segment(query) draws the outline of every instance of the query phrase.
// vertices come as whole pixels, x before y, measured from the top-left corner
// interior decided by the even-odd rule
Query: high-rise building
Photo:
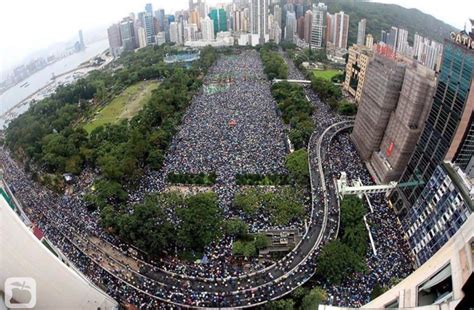
[[[281,30],[282,26],[282,10],[280,6],[279,5],[275,5],[274,8],[274,22],[276,22],[280,28]]]
[[[295,33],[297,29],[297,25],[296,16],[295,12],[287,12],[286,21],[285,32],[284,36],[285,40],[289,42],[293,42]]]
[[[360,100],[361,96],[368,64],[370,59],[373,55],[373,51],[370,49],[360,45],[354,45],[349,48],[349,52],[348,61],[346,67],[346,73],[345,80],[342,87],[354,97],[357,104]]]
[[[406,215],[407,211],[417,202],[437,167],[445,160],[456,162],[463,145],[462,141],[470,141],[464,139],[468,134],[473,121],[474,99],[474,51],[463,44],[462,37],[467,37],[467,35],[461,34],[455,36],[453,41],[445,40],[442,65],[438,78],[438,83],[430,112],[423,131],[412,156],[399,182],[399,186],[390,194],[390,201],[395,209],[399,212],[402,220]],[[457,37],[461,38],[456,42]],[[411,186],[404,185],[411,184]]]
[[[263,44],[267,41],[268,33],[268,24],[267,26],[268,18],[268,9],[266,0],[250,0],[250,25],[251,33],[254,37],[258,39],[259,44]]]
[[[144,27],[138,27],[137,31],[138,41],[138,47],[141,48],[145,47],[147,44],[146,37],[146,33]]]
[[[165,10],[163,9],[157,9],[159,10],[155,11],[155,17],[157,21],[159,27],[159,31],[161,32],[165,31],[165,25],[164,27],[165,21]]]
[[[145,29],[146,36],[147,40],[147,45],[153,44],[154,43],[155,29],[154,20],[153,15],[152,15],[147,12],[142,12],[138,14],[138,18],[140,19],[142,25]]]
[[[155,41],[156,45],[160,46],[161,45],[165,43],[166,43],[166,37],[165,32],[160,32],[158,33],[157,33],[155,37]]]
[[[218,32],[227,31],[227,20],[226,11],[222,8],[219,9],[215,8],[210,11],[209,16],[213,22],[214,24],[214,31],[215,35]]]
[[[415,33],[414,38],[414,43],[413,47],[414,51],[413,56],[415,59],[419,59],[422,50],[422,46],[424,38],[420,35],[417,33]]]
[[[347,48],[348,35],[349,27],[349,15],[345,14],[342,10],[341,12],[335,14],[335,26],[336,24],[335,33],[335,41],[333,42],[336,48],[348,49]]]
[[[304,39],[306,43],[309,43],[311,38],[312,20],[313,19],[312,12],[311,10],[307,10],[304,17]]]
[[[302,16],[297,19],[297,34],[299,39],[304,40],[304,28],[305,20],[304,16]]]
[[[120,28],[121,38],[122,44],[124,51],[130,51],[134,49],[135,49],[136,45],[135,37],[134,24],[133,20],[129,19],[130,18],[126,18],[120,22]]]
[[[381,31],[381,36],[380,41],[384,43],[387,43],[387,32],[384,30]]]
[[[366,37],[365,46],[370,49],[372,49],[374,43],[374,39],[372,35],[370,34],[369,33]]]
[[[363,19],[359,21],[358,26],[357,43],[359,45],[364,45],[365,40],[366,24],[366,19]]]
[[[421,65],[418,65],[412,60],[407,59],[408,65],[404,76],[403,83],[396,108],[392,112],[382,140],[378,148],[372,155],[369,165],[373,168],[374,176],[378,182],[385,184],[399,179],[409,160],[422,131],[430,108],[436,85],[435,78],[435,72]]]
[[[390,31],[387,35],[387,39],[386,43],[395,51],[397,46],[398,30],[398,28],[392,26]]]
[[[153,16],[153,12],[152,5],[151,3],[147,3],[145,6],[145,12],[152,16]]]
[[[364,84],[353,131],[351,135],[358,152],[364,161],[369,160],[373,152],[378,150],[387,126],[391,113],[397,104],[404,77],[406,65],[392,57],[388,57],[382,54],[376,53],[370,62],[366,71]]]
[[[469,179],[459,167],[453,166],[451,163],[447,162],[436,166],[434,172],[428,181],[416,203],[410,209],[401,222],[409,245],[418,266],[424,263],[438,251],[463,225],[473,212],[474,187]]]
[[[336,19],[334,14],[331,14],[327,13],[326,18],[326,42],[334,44],[335,40],[336,23]]]
[[[189,24],[195,24],[200,30],[200,19],[199,12],[196,10],[194,10],[190,12],[190,15],[188,21]]]
[[[207,15],[205,18],[201,20],[202,34],[203,40],[206,41],[213,41],[215,37],[214,28],[214,23]]]
[[[317,5],[313,3],[313,16],[311,36],[310,44],[311,48],[316,49],[324,49],[326,45],[326,32],[327,6],[323,3],[318,3]]]
[[[179,27],[178,22],[171,22],[169,26],[170,38],[170,42],[178,44],[180,44],[179,31]]]
[[[295,9],[296,19],[298,20],[299,18],[304,16],[304,8],[303,4],[297,3],[296,3],[294,7]]]
[[[408,42],[408,31],[404,29],[400,28],[399,30],[398,28],[397,44],[396,49],[397,53],[404,54],[405,56],[407,52]]]
[[[110,50],[110,54],[111,53],[113,57],[118,57],[120,54],[122,50],[122,44],[120,32],[120,28],[118,24],[114,24],[109,27],[107,31]]]

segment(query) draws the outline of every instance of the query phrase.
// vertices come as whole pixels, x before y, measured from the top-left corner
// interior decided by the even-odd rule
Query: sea
[[[86,46],[85,50],[73,54],[52,64],[37,72],[21,82],[6,91],[0,95],[0,115],[2,115],[10,109],[38,90],[50,83],[53,75],[58,75],[76,68],[82,63],[105,51],[108,47],[108,40],[101,40]],[[15,110],[15,113],[21,114],[27,110],[29,106],[28,105],[24,105]],[[0,119],[0,129],[5,125],[5,120]],[[25,82],[29,83],[29,87],[21,87]]]

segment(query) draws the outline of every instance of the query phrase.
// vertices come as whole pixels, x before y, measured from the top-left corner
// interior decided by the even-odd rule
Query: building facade
[[[333,42],[336,48],[343,49],[347,49],[348,36],[349,28],[349,15],[345,14],[342,10],[341,12],[335,14],[335,41]]]
[[[372,50],[359,45],[355,45],[349,48],[349,54],[348,61],[346,67],[346,75],[345,80],[343,84],[343,89],[350,93],[355,99],[356,103],[358,103],[362,94],[363,87],[368,63],[373,54]]]
[[[266,0],[250,0],[250,24],[251,34],[258,39],[259,44],[264,44],[268,39],[268,8]]]
[[[399,212],[402,219],[410,207],[416,203],[429,179],[433,174],[437,166],[445,159],[455,162],[461,143],[472,123],[472,115],[474,107],[474,51],[461,44],[446,39],[443,56],[443,61],[432,106],[423,131],[412,156],[399,182],[401,184],[415,182],[414,186],[397,187],[390,197],[390,201],[395,209]]]
[[[120,29],[121,39],[124,52],[125,51],[131,51],[136,48],[136,44],[134,26],[134,21],[129,18],[125,18],[120,24]]]
[[[366,23],[367,22],[366,19],[363,19],[359,21],[358,26],[357,43],[357,45],[364,45],[365,41]]]
[[[310,44],[311,48],[316,49],[324,49],[326,45],[326,32],[327,6],[321,2],[317,4],[313,4],[313,16],[311,36]]]
[[[410,210],[402,222],[402,226],[407,236],[407,240],[419,266],[423,264],[439,250],[462,226],[470,216],[472,212],[473,205],[471,193],[473,189],[472,185],[464,174],[461,169],[453,166],[449,163],[444,163],[435,167],[435,170],[422,192],[420,197]]]
[[[406,66],[403,62],[397,61],[395,58],[376,53],[370,62],[366,71],[364,84],[353,131],[351,135],[353,141],[362,159],[366,161],[370,159],[373,152],[378,150],[384,134],[391,114],[398,102],[400,91],[402,87]]]
[[[385,131],[384,136],[378,150],[373,153],[369,163],[375,175],[374,176],[378,182],[386,184],[392,181],[397,181],[401,176],[409,160],[422,131],[429,111],[436,86],[435,73],[424,66],[418,65],[413,61],[407,59],[409,64],[405,72],[402,87],[397,105],[395,109],[391,114],[389,122]]]
[[[120,54],[122,50],[122,44],[120,32],[120,26],[117,24],[113,24],[107,29],[108,39],[110,51],[113,57],[118,57]]]

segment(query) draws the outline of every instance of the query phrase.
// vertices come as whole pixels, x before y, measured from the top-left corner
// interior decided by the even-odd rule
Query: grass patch
[[[101,109],[96,112],[94,118],[85,125],[84,128],[89,134],[96,128],[103,125],[113,123],[125,119],[130,119],[138,113],[148,101],[151,97],[152,93],[160,84],[155,81],[143,81],[130,86],[124,90],[121,94],[116,97],[109,103]]]
[[[329,69],[327,70],[315,70],[313,71],[313,75],[316,77],[323,78],[329,81],[331,81],[332,78],[337,75],[343,73],[341,70],[333,69]]]

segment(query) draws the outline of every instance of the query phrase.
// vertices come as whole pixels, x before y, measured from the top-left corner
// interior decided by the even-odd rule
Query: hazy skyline
[[[90,0],[74,1],[47,0],[35,1],[31,0],[17,1],[0,1],[0,11],[5,13],[0,20],[0,26],[2,38],[0,45],[0,71],[18,64],[26,57],[34,52],[48,47],[55,43],[68,41],[76,36],[79,29],[86,31],[100,26],[104,27],[119,20],[131,12],[137,13],[144,10],[145,3],[152,3],[153,9],[164,8],[167,13],[174,14],[174,11],[188,8],[188,0],[160,1],[141,0],[132,2],[123,0],[104,0],[94,1]],[[462,28],[469,17],[469,13],[474,11],[474,1],[458,0],[451,0],[447,6],[446,2],[427,0],[381,0],[373,2],[395,3],[408,8],[416,8],[458,28]],[[206,2],[211,5],[230,1],[211,0]]]

